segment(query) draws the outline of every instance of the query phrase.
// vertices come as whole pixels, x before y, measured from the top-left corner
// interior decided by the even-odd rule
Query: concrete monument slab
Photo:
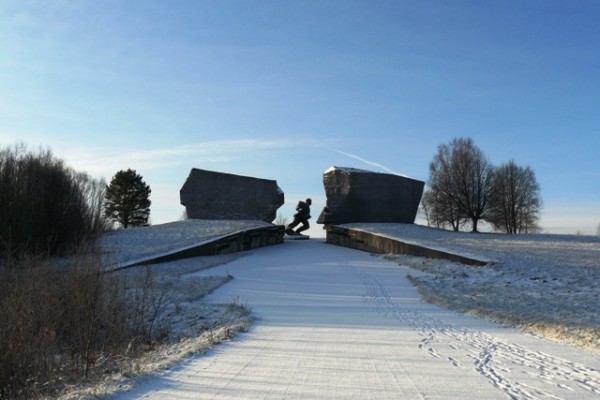
[[[391,174],[374,172],[350,168],[332,167],[324,172],[323,181],[327,199],[326,206],[316,222],[322,224],[340,224],[354,222],[379,222],[414,223],[424,186],[424,182],[403,176]]]
[[[276,212],[279,207],[284,204],[284,194],[275,180],[271,180],[225,173],[193,168],[180,191],[180,201],[186,208],[188,218],[193,219],[259,220],[271,223],[276,217]]]

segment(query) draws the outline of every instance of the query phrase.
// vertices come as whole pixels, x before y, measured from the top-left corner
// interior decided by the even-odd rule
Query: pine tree
[[[105,202],[105,210],[108,217],[114,220],[125,228],[132,226],[144,226],[148,224],[151,202],[149,198],[151,192],[150,188],[143,180],[142,176],[137,174],[135,170],[128,169],[127,171],[122,170],[117,172],[111,181],[106,191]]]

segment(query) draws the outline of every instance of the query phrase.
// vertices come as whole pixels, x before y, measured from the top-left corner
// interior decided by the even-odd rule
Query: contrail
[[[386,167],[381,164],[370,161],[363,158],[359,156],[339,150],[335,149],[331,149],[334,151],[338,153],[357,160],[365,163],[382,169],[390,173],[397,175],[404,176],[406,177],[406,175],[400,174]]]
[[[234,160],[240,154],[254,152],[260,150],[273,150],[297,147],[296,143],[288,140],[239,139],[241,140],[218,140],[201,142],[164,148],[145,149],[133,151],[124,151],[115,154],[104,150],[96,150],[92,152],[86,149],[76,149],[73,153],[77,155],[71,160],[72,164],[86,171],[98,174],[110,174],[114,166],[131,165],[148,170],[179,166],[201,157],[204,162],[221,162]],[[106,157],[107,153],[112,155]]]

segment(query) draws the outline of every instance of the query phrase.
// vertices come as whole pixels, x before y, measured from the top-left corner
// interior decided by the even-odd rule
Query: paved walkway
[[[194,357],[159,375],[143,381],[133,391],[113,397],[117,399],[480,399],[532,399],[536,398],[575,399],[600,398],[600,360],[593,354],[542,340],[421,302],[415,290],[405,278],[406,274],[416,272],[362,252],[329,245],[317,240],[291,242],[256,250],[250,255],[209,271],[205,274],[230,273],[236,278],[212,295],[211,300],[222,302],[237,301],[249,306],[258,318],[250,331],[216,347],[207,354]]]

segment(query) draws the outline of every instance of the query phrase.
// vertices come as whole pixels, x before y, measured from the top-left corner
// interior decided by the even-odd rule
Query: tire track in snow
[[[489,383],[503,392],[511,399],[536,399],[542,397],[552,399],[564,399],[558,393],[563,393],[568,398],[593,398],[600,397],[600,371],[554,356],[537,351],[532,351],[516,343],[510,343],[484,332],[456,327],[442,320],[417,311],[408,310],[390,296],[385,285],[367,273],[356,271],[366,290],[364,300],[372,303],[375,311],[411,327],[424,338],[416,345],[430,356],[438,358],[444,358],[455,368],[466,368],[454,354],[458,352],[471,361],[475,371],[485,377]],[[454,355],[443,356],[444,350]]]

